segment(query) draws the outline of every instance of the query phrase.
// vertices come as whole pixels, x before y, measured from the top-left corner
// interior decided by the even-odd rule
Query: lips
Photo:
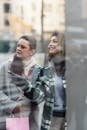
[[[52,50],[56,49],[54,48],[56,47],[49,47],[49,51]]]

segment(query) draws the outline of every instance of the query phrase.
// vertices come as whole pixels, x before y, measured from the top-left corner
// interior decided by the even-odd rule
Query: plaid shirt
[[[43,114],[42,123],[41,130],[49,130],[50,128],[51,123],[51,119],[53,111],[54,101],[54,86],[53,71],[54,71],[52,67],[46,67],[48,68],[44,68],[44,71],[43,69],[44,72],[43,73],[44,77],[43,75],[42,80],[46,89],[45,96],[45,102]]]
[[[34,69],[32,76],[32,79],[33,83],[31,88],[33,88],[33,92],[31,94],[31,90],[29,89],[30,87],[26,85],[26,87],[24,89],[25,95],[29,98],[30,98],[29,95],[33,95],[30,97],[32,97],[31,101],[34,103],[38,103],[37,104],[43,101],[44,99],[45,101],[42,118],[41,130],[49,130],[50,128],[51,123],[51,119],[53,111],[54,101],[54,80],[53,76],[54,70],[52,67],[48,67],[40,68],[40,67],[36,65],[35,64]],[[37,78],[37,82],[36,80]],[[29,83],[28,85],[30,85]]]

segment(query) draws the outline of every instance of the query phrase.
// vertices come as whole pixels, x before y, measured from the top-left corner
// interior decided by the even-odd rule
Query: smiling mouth
[[[48,49],[50,50],[54,50],[56,48],[52,47],[50,48]]]

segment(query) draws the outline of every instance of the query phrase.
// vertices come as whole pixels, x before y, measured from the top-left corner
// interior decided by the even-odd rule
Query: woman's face
[[[49,43],[48,48],[49,53],[50,55],[54,55],[58,54],[60,47],[58,39],[56,36],[52,36]]]
[[[33,49],[31,49],[29,43],[30,45],[29,41],[28,41],[24,39],[20,39],[17,44],[16,53],[17,56],[23,58],[21,59],[26,59],[32,56],[33,53]]]

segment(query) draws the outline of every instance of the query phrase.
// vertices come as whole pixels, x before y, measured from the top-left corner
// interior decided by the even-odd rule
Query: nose
[[[17,47],[16,50],[20,51],[22,49],[19,47]]]
[[[21,50],[21,46],[19,44],[16,48],[17,50]]]
[[[53,41],[50,41],[48,45],[48,48],[52,46],[53,46]]]
[[[17,46],[16,49],[17,52],[20,52],[22,50],[21,47],[22,46]]]
[[[53,40],[50,40],[49,44],[52,44],[53,42]]]

